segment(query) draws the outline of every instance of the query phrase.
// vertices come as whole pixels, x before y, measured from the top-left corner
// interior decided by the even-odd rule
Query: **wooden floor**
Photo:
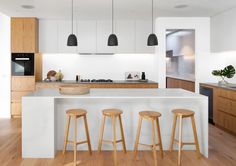
[[[67,152],[65,156],[62,155],[61,151],[58,152],[55,159],[21,159],[21,119],[15,119],[11,120],[7,119],[0,119],[0,166],[52,166],[67,166],[72,165],[73,157],[73,152]],[[184,151],[183,156],[182,165],[185,166],[236,166],[236,137],[226,133],[223,131],[211,125],[209,127],[209,158],[207,159],[203,157],[200,159],[198,159],[193,151]],[[103,152],[100,154],[95,151],[91,157],[88,152],[82,152],[78,151],[78,159],[82,162],[78,165],[89,166],[109,166],[113,165],[113,157],[112,152]],[[137,161],[133,160],[133,152],[128,152],[125,156],[122,152],[118,152],[118,165],[125,166],[153,166],[153,157],[151,151],[145,151],[139,153],[139,158]],[[172,166],[176,165],[177,161],[177,152],[170,153],[166,150],[163,159],[160,158],[160,154],[158,152],[158,165],[163,166]]]

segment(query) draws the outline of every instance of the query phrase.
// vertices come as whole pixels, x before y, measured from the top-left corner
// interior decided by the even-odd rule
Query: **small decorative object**
[[[125,79],[128,80],[134,81],[135,80],[139,80],[140,78],[140,73],[138,72],[126,72],[125,75]]]
[[[65,86],[61,86],[59,89],[60,94],[67,95],[82,95],[87,94],[91,91],[90,90],[87,86],[80,86],[82,85],[78,86],[66,85]]]
[[[229,83],[225,80],[225,76],[227,78],[232,78],[235,74],[235,68],[231,65],[228,66],[223,69],[219,70],[213,70],[212,73],[214,76],[219,76],[223,79],[217,83],[220,85],[226,85]]]
[[[55,76],[57,81],[62,81],[62,80],[64,76],[61,71],[60,69],[59,71]]]
[[[141,79],[144,80],[146,79],[145,72],[142,72],[142,74]]]
[[[54,78],[57,73],[56,71],[52,70],[50,70],[47,74],[47,79],[49,79],[50,81],[54,81],[52,80],[50,79],[52,78],[53,80],[53,76]]]

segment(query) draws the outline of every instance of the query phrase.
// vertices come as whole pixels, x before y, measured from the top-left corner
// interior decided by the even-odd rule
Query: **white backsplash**
[[[50,70],[54,70],[58,71],[60,68],[64,76],[64,80],[75,80],[76,75],[80,75],[82,80],[84,78],[93,79],[91,78],[97,79],[102,78],[107,79],[109,78],[115,80],[125,80],[125,72],[130,71],[135,71],[146,72],[146,79],[154,80],[155,76],[154,65],[154,54],[125,54],[103,55],[90,55],[68,54],[43,54],[43,78],[46,78],[47,72]]]

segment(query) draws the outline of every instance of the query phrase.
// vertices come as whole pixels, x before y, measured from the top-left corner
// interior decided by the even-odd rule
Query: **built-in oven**
[[[12,75],[15,76],[29,76],[34,75],[34,53],[12,53],[12,58],[11,56],[12,64]]]

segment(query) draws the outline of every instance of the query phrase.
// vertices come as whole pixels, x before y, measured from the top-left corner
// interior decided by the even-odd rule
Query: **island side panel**
[[[50,97],[23,97],[22,100],[22,157],[25,158],[54,158],[56,153],[55,149],[56,145],[55,136],[56,132],[54,123],[54,98]]]
[[[89,129],[93,150],[97,150],[99,134],[99,130],[102,117],[102,109],[109,108],[117,108],[123,110],[122,119],[124,128],[127,150],[133,150],[133,148],[138,121],[138,115],[139,111],[148,110],[152,110],[160,112],[162,115],[160,118],[160,125],[164,150],[168,150],[170,141],[173,118],[172,109],[179,108],[186,108],[195,111],[195,115],[197,130],[201,153],[208,158],[208,113],[207,109],[208,107],[207,98],[203,96],[204,97],[192,98],[152,98],[148,99],[116,98],[100,98],[78,99],[66,98],[68,99],[56,99],[56,106],[55,106],[58,123],[57,124],[57,149],[61,150],[63,146],[63,142],[66,118],[65,110],[73,108],[83,108],[87,110],[88,114],[87,116]],[[148,121],[144,121],[142,127],[140,142],[151,144],[151,125]],[[189,142],[194,140],[191,123],[190,119],[184,119],[183,136],[184,141]],[[107,119],[104,134],[104,139],[112,139],[112,134],[111,121]],[[84,140],[85,136],[83,121],[79,119],[78,124],[78,137],[80,140]],[[103,150],[113,150],[111,145],[103,144]],[[195,146],[184,146],[183,150],[194,150]],[[87,145],[79,145],[78,150],[87,150]],[[120,138],[120,133],[118,123],[117,124],[117,137]],[[73,139],[73,133],[71,131],[68,138]],[[69,150],[73,149],[72,145],[68,145]],[[74,127],[72,122],[70,129],[72,131]],[[122,146],[118,144],[118,149],[121,150]],[[177,149],[176,144],[173,148]],[[146,148],[139,147],[141,150]],[[177,128],[176,133],[179,132]]]

